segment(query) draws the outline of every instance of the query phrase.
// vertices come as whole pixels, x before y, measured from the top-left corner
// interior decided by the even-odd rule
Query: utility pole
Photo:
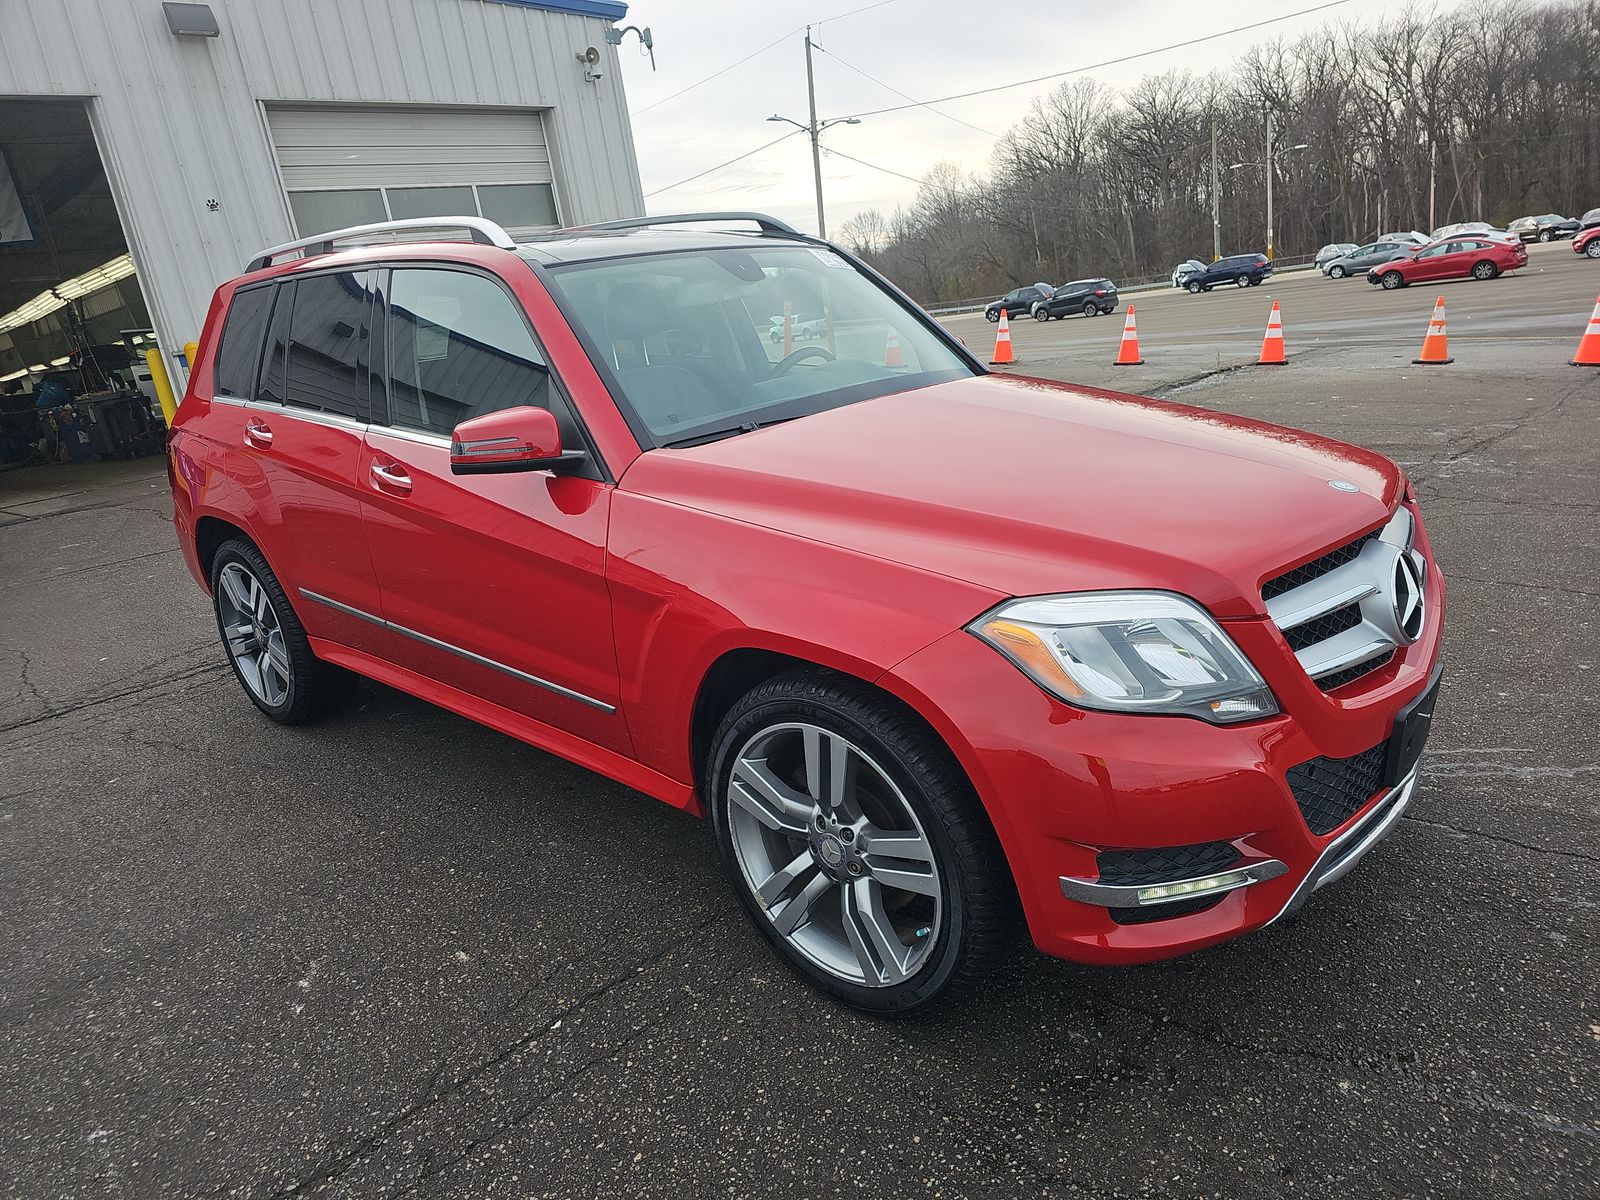
[[[1273,155],[1274,126],[1272,113],[1269,108],[1265,120],[1265,159],[1266,191],[1266,255],[1269,261],[1274,259],[1273,191],[1274,174]]]
[[[820,157],[819,128],[816,109],[811,36],[808,24],[805,36],[805,45],[809,114],[809,130],[812,147],[819,238],[826,239],[827,235],[825,223]]]
[[[1213,113],[1211,125],[1211,191],[1213,234],[1213,262],[1221,260],[1220,207],[1220,170],[1219,165],[1216,121]]]
[[[790,118],[775,114],[766,120],[791,124],[807,133],[810,139],[812,151],[818,230],[818,236],[825,239],[827,235],[825,219],[820,156],[820,133],[833,124],[860,124],[859,118],[851,117],[835,118],[819,122],[816,109],[812,49],[809,24],[806,28],[805,45],[809,121],[803,124]]]
[[[1436,215],[1436,156],[1437,145],[1436,140],[1430,137],[1429,145],[1430,159],[1429,214],[1429,230],[1430,236],[1433,229],[1437,228]]]

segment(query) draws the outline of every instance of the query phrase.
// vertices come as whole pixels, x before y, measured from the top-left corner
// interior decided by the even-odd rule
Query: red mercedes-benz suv
[[[1046,953],[1102,965],[1142,962],[1191,951],[1270,924],[1347,870],[1395,824],[1411,798],[1438,680],[1444,586],[1404,474],[1383,455],[1250,420],[1093,389],[991,374],[950,333],[849,253],[755,214],[701,214],[594,225],[519,245],[488,222],[402,223],[348,230],[266,251],[217,292],[169,445],[177,531],[191,572],[213,597],[221,639],[247,695],[272,720],[301,723],[345,700],[358,673],[406,691],[709,819],[732,885],[753,923],[797,972],[846,1002],[880,1012],[905,1012],[979,976],[1020,921]],[[820,315],[819,339],[769,338],[801,313]]]

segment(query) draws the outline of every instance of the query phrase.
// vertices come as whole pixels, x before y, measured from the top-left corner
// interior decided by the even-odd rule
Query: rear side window
[[[392,425],[448,436],[459,422],[490,412],[525,405],[557,410],[558,419],[564,415],[553,401],[549,369],[532,336],[519,306],[493,280],[466,272],[423,268],[393,270],[389,287],[389,406]]]
[[[223,326],[220,345],[214,363],[214,392],[240,399],[250,399],[256,369],[271,307],[273,288],[269,285],[237,291],[234,295]]]
[[[365,271],[300,277],[292,286],[293,306],[289,321],[285,382],[285,404],[367,421],[368,417],[368,358],[371,344],[370,327],[372,296]]]

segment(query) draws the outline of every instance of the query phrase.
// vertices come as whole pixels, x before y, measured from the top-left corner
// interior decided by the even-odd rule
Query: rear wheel
[[[1342,279],[1346,274],[1345,268],[1340,265],[1336,264],[1329,267],[1327,273],[1330,278],[1337,279]]]
[[[241,538],[223,543],[214,557],[211,577],[214,606],[220,635],[235,673],[253,703],[267,716],[282,724],[299,724],[325,715],[349,699],[357,680],[352,673],[317,658],[283,588],[256,547]]]
[[[750,920],[792,968],[814,985],[849,1005],[881,1014],[906,1013],[978,980],[1004,949],[1012,926],[1010,881],[994,834],[965,776],[947,748],[913,717],[848,680],[823,671],[800,671],[763,683],[736,703],[717,732],[707,772],[707,808],[728,876]]]
[[[1483,260],[1474,264],[1471,273],[1474,278],[1481,281],[1495,278],[1498,273],[1498,269],[1494,263],[1488,260]]]
[[[1403,286],[1405,282],[1403,275],[1397,271],[1387,271],[1380,278],[1380,285],[1385,290],[1394,290]]]

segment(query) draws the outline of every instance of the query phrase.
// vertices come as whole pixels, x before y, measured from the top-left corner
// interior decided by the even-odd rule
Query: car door
[[[243,490],[254,497],[262,548],[309,635],[389,658],[393,644],[384,629],[349,612],[375,612],[379,605],[378,584],[366,543],[358,482],[363,437],[369,417],[369,376],[375,273],[364,270],[296,275],[276,285],[253,395],[240,402],[240,457],[233,469]]]
[[[496,277],[464,266],[394,266],[383,281],[386,355],[374,421],[367,433],[361,474],[369,543],[382,594],[382,614],[401,642],[402,663],[417,674],[610,749],[627,753],[631,746],[618,706],[618,678],[605,567],[606,532],[612,491],[519,303]],[[461,420],[522,404],[555,411],[566,446],[591,450],[587,475],[540,473],[452,475],[449,434]]]
[[[1441,278],[1449,268],[1448,260],[1455,243],[1440,243],[1423,249],[1415,256],[1413,269],[1407,273],[1410,282],[1426,281]]]

